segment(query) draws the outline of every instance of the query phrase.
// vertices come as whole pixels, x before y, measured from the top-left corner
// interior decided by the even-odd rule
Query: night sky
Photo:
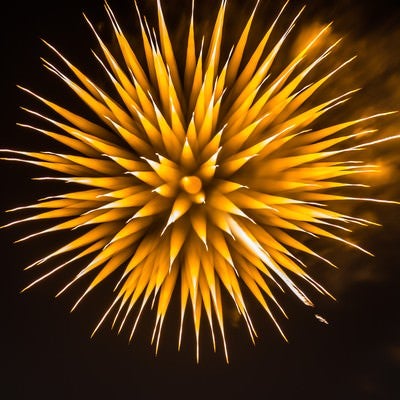
[[[39,229],[41,224],[26,224],[0,231],[2,285],[3,379],[2,390],[8,399],[162,399],[238,399],[242,398],[279,399],[400,399],[400,208],[396,205],[363,203],[351,206],[351,212],[360,217],[370,216],[384,226],[355,230],[354,236],[375,258],[327,241],[316,245],[323,255],[335,260],[338,270],[314,262],[310,272],[336,297],[337,301],[311,293],[317,309],[307,309],[290,294],[278,296],[290,319],[279,319],[290,344],[285,343],[262,310],[249,298],[250,308],[259,337],[253,347],[243,323],[237,320],[233,310],[227,309],[227,337],[231,364],[225,363],[222,347],[214,355],[208,333],[202,336],[200,365],[196,364],[194,335],[188,323],[181,352],[177,352],[178,302],[174,302],[164,329],[158,357],[150,343],[153,315],[145,315],[130,345],[127,333],[118,335],[106,324],[92,340],[90,334],[112,298],[112,284],[104,283],[71,314],[70,309],[85,288],[85,281],[55,300],[54,295],[73,277],[74,273],[62,272],[21,294],[20,290],[39,276],[39,270],[23,271],[25,267],[63,243],[68,232],[18,244],[13,241]],[[39,39],[45,38],[98,82],[104,78],[89,50],[97,45],[82,15],[82,11],[92,20],[104,39],[112,46],[112,37],[102,0],[61,0],[52,3],[37,0],[30,2],[8,2],[3,15],[3,74],[1,148],[56,151],[60,147],[32,132],[15,126],[16,122],[36,122],[18,107],[25,106],[44,111],[44,107],[15,87],[20,84],[77,111],[81,105],[56,78],[41,66],[40,56],[63,65]],[[332,35],[344,36],[344,43],[337,57],[359,56],[351,68],[337,77],[347,89],[364,87],[352,105],[338,112],[337,118],[400,109],[400,4],[395,1],[366,2],[359,0],[341,0],[333,2],[293,0],[290,4],[289,17],[304,3],[307,8],[290,43],[308,27],[317,26],[335,20]],[[1,162],[1,226],[13,220],[13,216],[2,211],[31,203],[40,197],[63,192],[63,186],[32,181],[31,177],[45,175],[42,170],[25,165]],[[400,141],[382,145],[367,153],[372,162],[382,162],[385,166],[381,176],[371,180],[371,196],[400,201]],[[133,0],[110,0],[110,4],[126,33],[132,28],[132,39],[138,35]],[[189,14],[191,1],[164,0],[167,25],[176,27],[176,37],[185,26],[182,21]],[[232,0],[228,2],[230,28],[226,34],[235,36],[255,2]],[[262,2],[256,30],[263,31],[282,3],[270,0]],[[399,116],[393,116],[378,124],[382,135],[400,134]],[[211,1],[198,2],[198,19],[204,21],[209,14],[215,16]],[[154,20],[154,1],[138,1],[150,21]],[[329,325],[316,320],[314,313],[324,316]],[[283,54],[290,55],[289,47]]]

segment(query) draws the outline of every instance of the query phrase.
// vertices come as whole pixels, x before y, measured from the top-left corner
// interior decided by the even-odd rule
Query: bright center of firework
[[[186,176],[182,178],[180,182],[181,186],[187,193],[192,194],[197,194],[201,191],[202,187],[202,182],[200,178],[196,176]]]

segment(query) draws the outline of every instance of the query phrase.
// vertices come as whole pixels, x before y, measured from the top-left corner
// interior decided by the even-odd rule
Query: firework
[[[286,4],[252,51],[248,49],[248,40],[258,2],[228,55],[223,55],[221,43],[230,39],[223,30],[226,4],[223,0],[218,10],[210,40],[198,42],[195,37],[194,7],[188,24],[187,51],[183,60],[178,60],[158,1],[158,33],[150,28],[136,5],[142,40],[143,63],[138,55],[138,49],[129,43],[109,6],[105,5],[122,56],[120,64],[89,21],[103,55],[94,54],[118,95],[113,97],[96,84],[52,46],[48,44],[70,70],[71,79],[47,60],[43,64],[64,82],[99,118],[91,121],[24,88],[59,116],[54,119],[31,110],[25,110],[54,127],[47,129],[21,124],[61,143],[68,149],[65,153],[4,151],[15,155],[4,159],[27,162],[62,174],[38,179],[62,181],[82,185],[82,190],[47,197],[34,204],[12,210],[38,209],[34,216],[11,222],[8,226],[27,221],[62,219],[48,228],[24,237],[20,241],[57,231],[74,230],[77,238],[31,264],[29,269],[71,253],[66,261],[42,275],[27,288],[88,256],[93,257],[60,293],[89,273],[94,277],[73,308],[103,280],[117,277],[115,297],[94,331],[110,316],[119,330],[128,325],[132,337],[142,313],[149,304],[155,308],[155,323],[152,340],[157,348],[170,301],[174,291],[180,298],[179,347],[186,313],[192,314],[198,359],[201,322],[208,324],[215,349],[217,330],[221,335],[225,354],[228,359],[224,325],[223,291],[228,294],[245,322],[252,340],[256,334],[242,293],[244,286],[251,292],[285,337],[274,316],[273,310],[284,312],[273,294],[275,288],[287,288],[309,307],[313,303],[297,282],[303,280],[323,294],[330,294],[304,271],[305,266],[298,255],[304,253],[333,265],[297,238],[297,233],[332,239],[369,253],[336,233],[353,225],[367,225],[373,223],[335,210],[330,205],[339,200],[376,200],[343,195],[343,190],[362,185],[348,178],[376,170],[376,166],[364,163],[357,157],[361,149],[398,136],[368,140],[373,130],[356,130],[360,122],[384,115],[380,114],[314,129],[314,121],[349,99],[354,90],[308,107],[309,99],[352,60],[346,61],[311,84],[305,80],[334,50],[338,41],[310,60],[306,57],[312,47],[326,35],[329,25],[321,29],[278,74],[270,74],[271,67],[302,12],[296,15],[277,42],[271,44],[271,36],[284,11]]]

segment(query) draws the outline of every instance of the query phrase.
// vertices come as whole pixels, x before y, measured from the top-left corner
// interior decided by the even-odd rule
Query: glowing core
[[[181,186],[187,193],[192,194],[196,194],[200,192],[202,188],[202,183],[201,179],[196,176],[186,176],[182,178],[180,182]]]

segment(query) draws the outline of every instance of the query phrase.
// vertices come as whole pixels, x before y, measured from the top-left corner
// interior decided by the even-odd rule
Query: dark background
[[[36,230],[32,224],[0,231],[2,283],[3,380],[2,391],[8,399],[103,399],[110,398],[149,399],[164,398],[187,399],[247,398],[290,399],[397,399],[400,395],[400,289],[399,241],[400,213],[398,206],[362,204],[352,209],[356,215],[371,215],[384,225],[354,233],[365,247],[376,255],[372,258],[337,245],[320,250],[330,255],[341,268],[337,270],[315,265],[314,273],[337,298],[337,302],[313,295],[317,306],[316,312],[329,320],[329,326],[319,322],[310,311],[289,296],[279,297],[291,319],[281,322],[290,344],[283,342],[263,313],[254,306],[255,323],[259,336],[255,347],[251,344],[243,324],[228,316],[227,326],[230,364],[226,365],[220,343],[218,354],[213,354],[208,338],[204,334],[200,364],[196,366],[192,333],[188,325],[183,351],[177,353],[177,325],[174,320],[174,304],[164,332],[159,353],[156,358],[150,340],[152,318],[145,317],[132,344],[128,344],[127,335],[118,336],[106,326],[91,340],[90,333],[110,300],[107,284],[72,313],[68,312],[85,286],[79,286],[56,300],[53,296],[68,280],[68,273],[45,281],[28,292],[20,294],[20,290],[38,276],[36,271],[23,272],[24,267],[62,243],[63,234],[14,245],[13,241]],[[42,110],[30,97],[16,89],[15,84],[21,84],[74,109],[79,109],[79,104],[57,80],[42,68],[39,57],[43,56],[61,64],[39,39],[47,39],[93,78],[103,79],[89,50],[97,46],[81,14],[83,10],[95,24],[105,40],[112,46],[112,37],[101,0],[60,0],[52,3],[38,0],[32,2],[8,2],[3,11],[3,72],[1,147],[28,150],[51,150],[55,146],[34,133],[14,126],[16,121],[32,122],[18,107],[22,105]],[[360,108],[377,111],[398,110],[400,103],[400,6],[394,1],[371,2],[343,0],[332,2],[310,1],[299,25],[320,24],[335,20],[334,33],[345,36],[343,55],[360,55],[349,75],[341,75],[344,80],[365,88],[350,110],[355,115]],[[49,184],[30,181],[31,176],[41,176],[41,170],[27,166],[1,162],[1,211],[33,202],[38,198],[64,189]],[[386,160],[384,174],[375,181],[374,196],[400,201],[399,143],[392,142],[389,146],[379,146],[370,155],[373,160]],[[133,38],[137,33],[133,2],[126,0],[111,0],[110,4],[126,32],[131,26]],[[180,32],[182,15],[187,16],[191,1],[164,1],[167,21]],[[230,0],[230,28],[234,34],[254,3]],[[263,1],[256,29],[269,22],[279,6],[273,1]],[[215,15],[211,1],[198,2],[198,19],[203,20],[210,14]],[[400,128],[397,116],[381,125],[383,133],[399,134]],[[154,14],[154,3],[139,1],[141,8],[151,19]],[[289,15],[303,2],[291,1]],[[1,213],[3,223],[13,220],[10,214]]]

